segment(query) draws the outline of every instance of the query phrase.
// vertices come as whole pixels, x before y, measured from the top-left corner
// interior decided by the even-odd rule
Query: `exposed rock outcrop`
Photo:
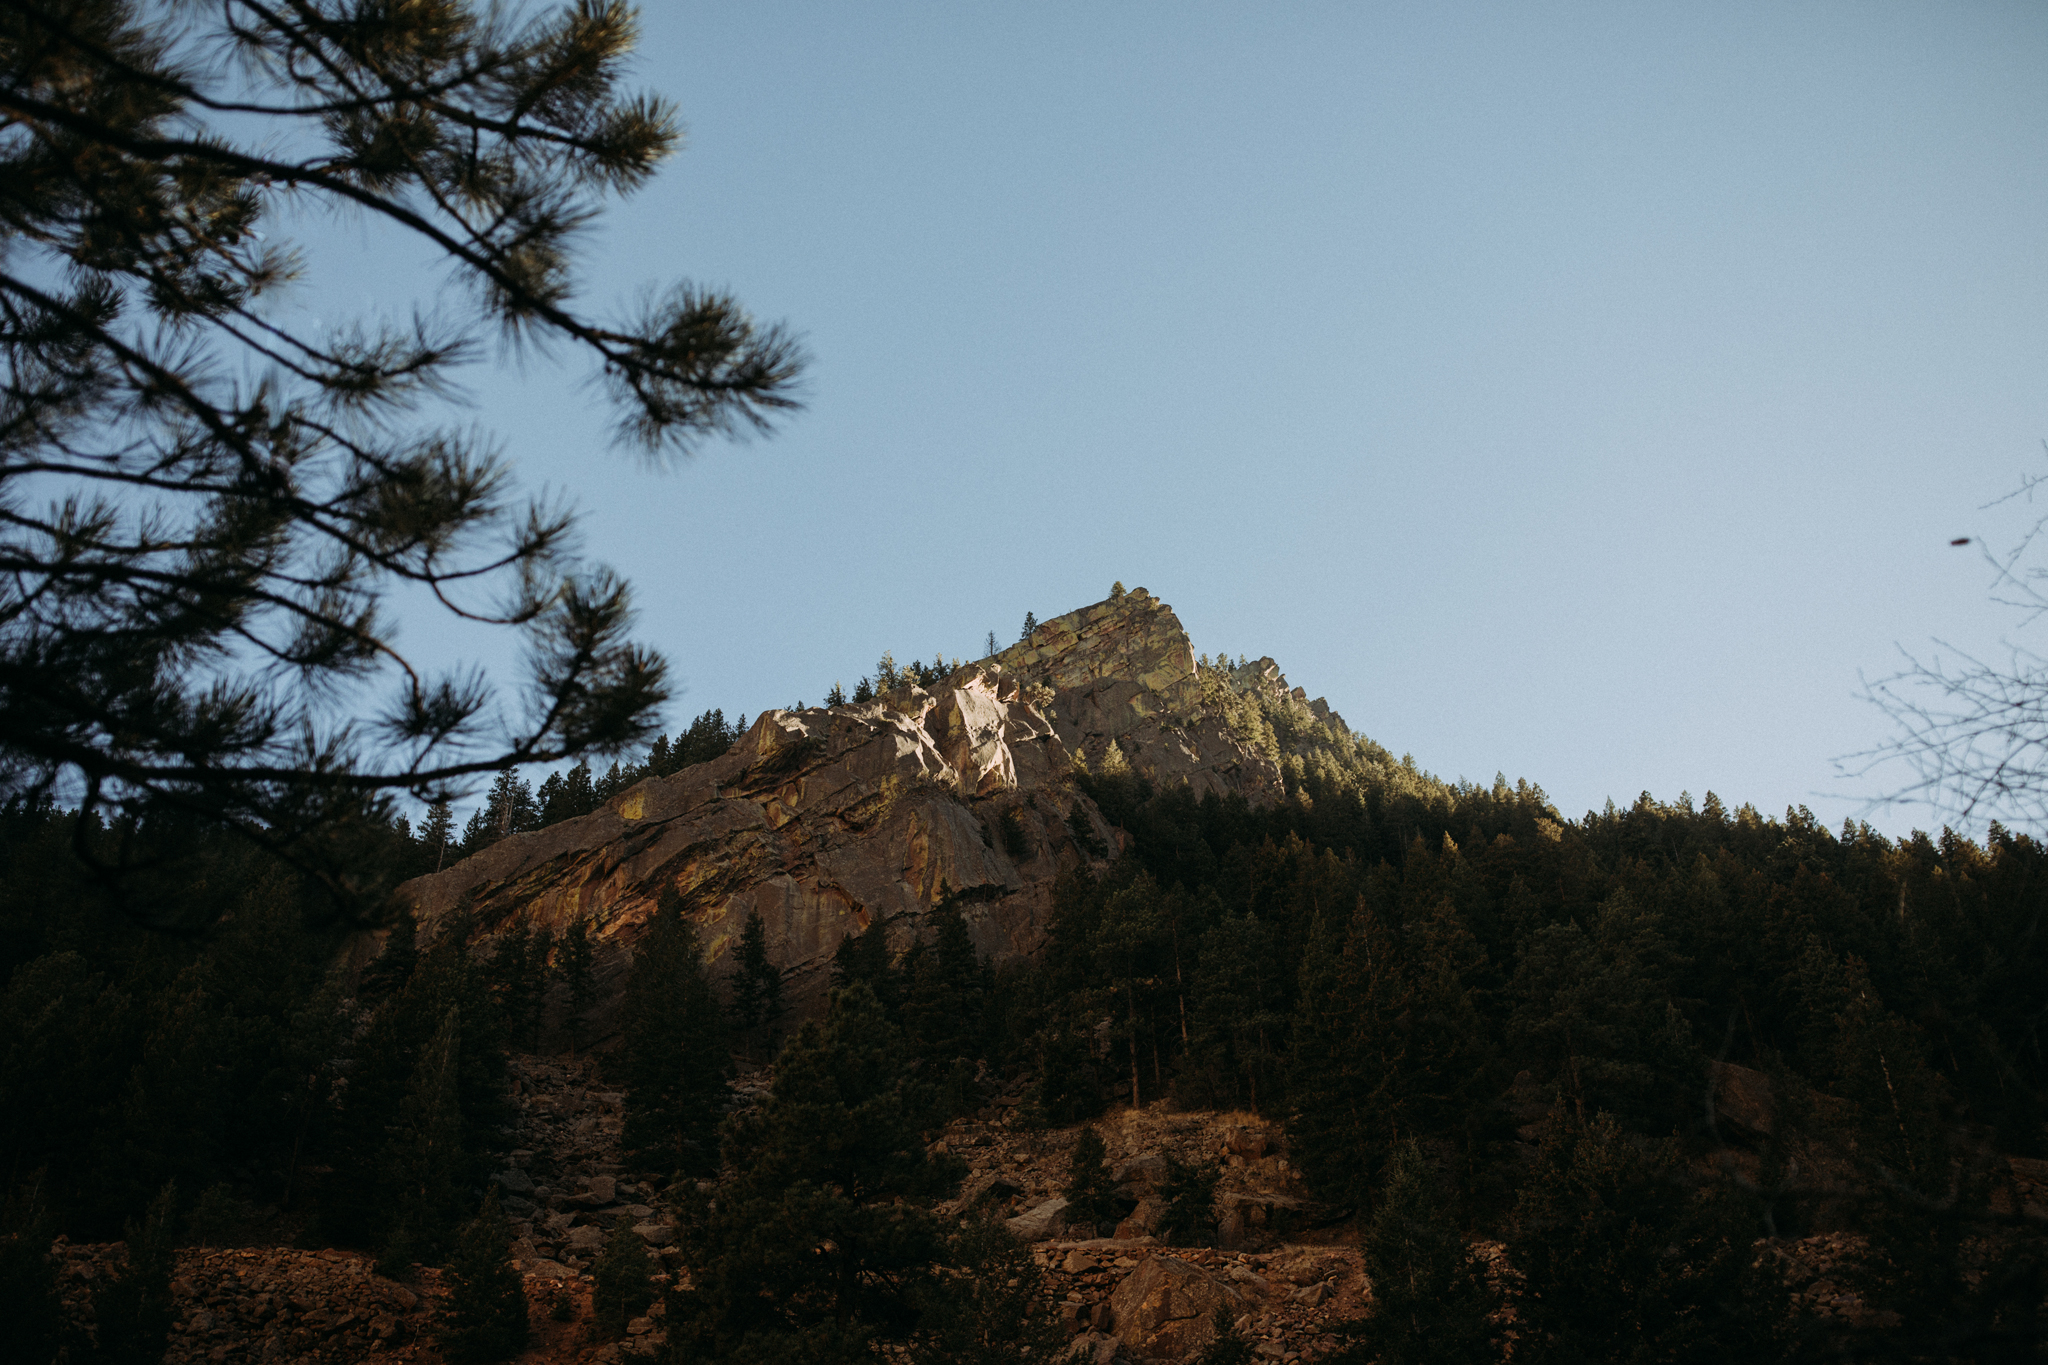
[[[1217,1307],[1237,1311],[1243,1297],[1232,1286],[1187,1261],[1160,1256],[1146,1259],[1122,1281],[1110,1298],[1111,1320],[1127,1351],[1139,1357],[1177,1361],[1192,1359],[1215,1335],[1213,1320]]]
[[[882,920],[897,952],[921,934],[923,915],[949,895],[961,906],[979,952],[1000,962],[1035,953],[1043,941],[1054,881],[1064,870],[1118,856],[1117,836],[1075,781],[1076,756],[1096,772],[1124,765],[1152,782],[1270,802],[1285,794],[1277,762],[1232,717],[1229,700],[1251,689],[1286,689],[1272,661],[1203,670],[1178,619],[1167,605],[1140,589],[1044,623],[1026,640],[931,685],[898,687],[868,703],[764,712],[725,756],[634,786],[591,815],[506,839],[453,867],[401,887],[430,934],[464,911],[472,934],[486,939],[521,921],[558,934],[578,915],[587,916],[598,948],[600,1003],[588,1022],[603,1035],[633,943],[664,894],[681,894],[699,925],[715,971],[751,912],[759,911],[788,995],[800,1009],[821,999],[832,954],[844,936]]]

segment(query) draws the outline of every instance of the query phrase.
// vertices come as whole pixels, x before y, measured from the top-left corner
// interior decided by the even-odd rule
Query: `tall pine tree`
[[[837,996],[828,1021],[804,1025],[778,1058],[775,1088],[761,1112],[730,1131],[724,1157],[737,1176],[719,1188],[715,1202],[701,1200],[688,1210],[689,1233],[683,1240],[691,1287],[670,1296],[670,1343],[688,1359],[805,1359],[822,1363],[865,1362],[878,1341],[907,1342],[919,1324],[922,1287],[944,1247],[938,1222],[922,1205],[949,1192],[960,1178],[957,1166],[932,1162],[905,1096],[907,1061],[903,1040],[867,984],[856,981]]]
[[[705,967],[699,937],[686,918],[681,898],[670,892],[663,899],[636,951],[621,1008],[620,1074],[629,1095],[622,1141],[627,1151],[646,1169],[700,1175],[714,1171],[717,1163],[716,1135],[728,1090],[723,1010]]]

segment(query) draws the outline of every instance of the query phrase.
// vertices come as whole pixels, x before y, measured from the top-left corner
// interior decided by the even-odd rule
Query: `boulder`
[[[1150,1238],[1156,1232],[1169,1206],[1164,1200],[1149,1196],[1139,1200],[1136,1208],[1117,1225],[1114,1236],[1118,1239]]]
[[[632,1231],[646,1244],[652,1246],[667,1246],[675,1240],[675,1230],[672,1226],[648,1222],[633,1225]]]
[[[1165,1157],[1157,1151],[1147,1151],[1132,1157],[1117,1166],[1113,1173],[1113,1179],[1118,1186],[1127,1190],[1132,1197],[1142,1197],[1143,1193],[1164,1184],[1168,1174],[1168,1164]]]
[[[1068,1206],[1067,1199],[1056,1197],[1040,1204],[1026,1212],[1006,1221],[1006,1226],[1012,1234],[1027,1243],[1043,1241],[1057,1234],[1065,1225],[1065,1211]]]
[[[986,1205],[1002,1202],[1024,1192],[1024,1187],[1012,1176],[996,1170],[975,1175],[966,1182],[957,1198],[949,1202],[948,1208],[955,1212],[967,1212]]]
[[[1266,1154],[1270,1141],[1270,1135],[1263,1129],[1246,1125],[1235,1125],[1224,1130],[1223,1142],[1226,1153],[1249,1160],[1254,1160]]]
[[[1218,1244],[1226,1249],[1241,1249],[1262,1246],[1297,1229],[1305,1220],[1306,1209],[1301,1201],[1284,1195],[1226,1192],[1217,1196]]]
[[[535,1186],[529,1175],[524,1171],[517,1168],[511,1168],[494,1175],[493,1180],[504,1194],[512,1196],[529,1197],[534,1193]]]
[[[1072,1365],[1110,1365],[1115,1360],[1120,1343],[1118,1337],[1090,1329],[1077,1335],[1066,1352],[1060,1359]]]
[[[1774,1100],[1769,1079],[1761,1072],[1735,1064],[1717,1062],[1712,1064],[1714,1118],[1737,1129],[1737,1135],[1747,1137],[1769,1137],[1774,1127]]]
[[[1117,1286],[1109,1301],[1116,1329],[1127,1352],[1144,1358],[1179,1361],[1193,1359],[1214,1337],[1213,1315],[1220,1305],[1236,1311],[1242,1298],[1234,1289],[1189,1263],[1165,1256],[1153,1256],[1144,1261]]]

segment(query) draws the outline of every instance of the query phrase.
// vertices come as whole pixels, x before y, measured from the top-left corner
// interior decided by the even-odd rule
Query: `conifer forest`
[[[1571,815],[1531,780],[1447,781],[1363,735],[1264,661],[1196,654],[1173,612],[1140,587],[986,638],[982,658],[880,659],[866,677],[788,680],[825,701],[668,723],[681,689],[634,634],[629,586],[579,557],[569,513],[519,500],[489,439],[424,417],[493,328],[588,369],[622,443],[663,459],[773,427],[799,406],[804,348],[726,295],[679,284],[616,316],[584,311],[569,283],[586,220],[644,184],[682,136],[673,109],[626,83],[637,14],[616,0],[506,7],[469,0],[17,0],[0,17],[0,1135],[0,1365],[344,1362],[1009,1365],[1576,1365],[1580,1362],[2015,1362],[2048,1360],[2048,857],[2037,827],[1905,835],[1683,792]],[[293,197],[349,210],[431,252],[467,291],[467,313],[325,332],[265,310],[302,263],[261,232]],[[399,609],[505,638],[520,662],[489,676],[405,655]]]

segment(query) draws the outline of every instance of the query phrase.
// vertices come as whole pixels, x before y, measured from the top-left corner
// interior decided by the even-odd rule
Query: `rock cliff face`
[[[1065,870],[1118,857],[1118,837],[1076,782],[1076,757],[1098,772],[1123,766],[1157,783],[1269,802],[1285,794],[1275,756],[1232,728],[1229,700],[1249,690],[1286,690],[1273,661],[1205,670],[1173,610],[1141,589],[1043,623],[1027,640],[927,687],[903,686],[866,703],[763,713],[725,756],[631,788],[591,815],[506,839],[464,862],[401,887],[429,934],[466,909],[472,934],[486,940],[522,921],[558,934],[578,915],[586,916],[598,949],[601,996],[613,1000],[633,945],[663,894],[674,891],[691,907],[717,973],[751,911],[759,911],[789,999],[801,1011],[821,999],[839,940],[882,920],[896,952],[917,940],[927,911],[950,895],[960,904],[980,952],[1000,962],[1035,953],[1043,942],[1054,880]],[[610,1026],[607,1003],[590,1016],[600,1034]]]

